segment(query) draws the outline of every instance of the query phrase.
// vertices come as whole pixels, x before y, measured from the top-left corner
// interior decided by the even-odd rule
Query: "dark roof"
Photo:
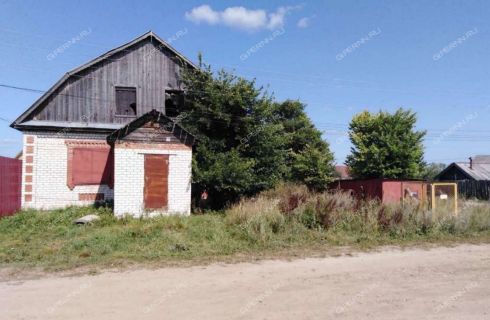
[[[168,132],[172,133],[176,137],[183,143],[187,145],[193,145],[195,141],[195,137],[179,125],[174,122],[173,120],[157,110],[153,109],[153,110],[145,114],[129,123],[123,127],[119,129],[114,131],[109,135],[107,136],[107,140],[110,144],[118,140],[122,139],[131,133],[144,125],[149,122],[154,122],[158,123]]]
[[[456,162],[452,163],[436,176],[435,179],[439,178],[441,176],[449,170],[453,168],[457,168],[466,176],[470,179],[477,180],[477,181],[484,180],[490,180],[490,155],[478,155],[473,157],[472,165],[468,162]]]
[[[347,181],[356,182],[377,181],[382,182],[426,182],[428,181],[423,179],[407,178],[354,178],[352,179],[346,179],[346,183]]]
[[[181,54],[168,43],[151,31],[150,31],[121,46],[111,50],[88,62],[68,72],[37,100],[9,126],[13,128],[17,127],[23,121],[42,103],[46,100],[71,77],[80,73],[94,65],[104,60],[108,59],[114,55],[132,46],[149,38],[156,41],[161,46],[166,48],[172,52],[186,64],[192,68],[198,69],[198,67]]]

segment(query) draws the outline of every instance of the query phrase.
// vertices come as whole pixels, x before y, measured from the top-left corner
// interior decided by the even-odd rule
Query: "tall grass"
[[[349,235],[362,239],[377,239],[381,238],[404,239],[412,239],[427,236],[435,236],[465,234],[490,230],[490,204],[463,205],[458,215],[454,215],[452,211],[446,210],[430,211],[424,206],[417,203],[392,204],[388,205],[373,201],[359,201],[346,192],[336,192],[310,193],[302,186],[290,186],[284,185],[275,190],[266,192],[253,199],[243,200],[226,212],[227,220],[246,229],[249,236],[263,239],[272,238],[271,232],[277,232],[279,226],[298,223],[307,229],[320,231],[328,234],[332,237]]]
[[[424,241],[439,241],[465,239],[469,238],[490,240],[490,204],[480,202],[463,204],[457,217],[445,211],[430,212],[415,204],[397,205],[383,205],[374,201],[358,201],[346,193],[310,193],[305,187],[283,185],[273,190],[267,191],[254,198],[243,200],[222,213],[212,213],[203,215],[158,217],[147,219],[116,219],[108,208],[84,208],[72,207],[61,210],[41,211],[27,210],[10,217],[0,219],[0,266],[32,267],[37,266],[53,269],[63,269],[89,265],[115,266],[131,263],[172,263],[186,261],[212,261],[227,256],[254,256],[277,252],[294,252],[313,249],[317,250],[336,245],[373,246],[383,244],[397,244]],[[73,225],[75,219],[90,213],[97,214],[102,218],[91,225]]]

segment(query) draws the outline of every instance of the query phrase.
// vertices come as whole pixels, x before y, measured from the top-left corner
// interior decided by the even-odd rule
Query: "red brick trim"
[[[25,169],[26,171],[26,173],[33,173],[33,166],[31,165],[26,165]]]
[[[98,201],[106,199],[104,193],[79,193],[79,201]]]
[[[184,144],[172,143],[149,143],[127,142],[119,142],[115,144],[116,149],[117,148],[126,149],[138,149],[161,150],[184,150],[188,151],[193,149],[191,147]]]
[[[26,146],[26,154],[33,154],[34,150],[34,147],[32,146]]]
[[[24,198],[25,202],[31,202],[32,200],[32,195],[29,194],[29,195],[26,194]]]
[[[30,184],[26,185],[25,186],[25,192],[32,192],[32,185]]]
[[[34,142],[34,136],[28,135],[30,136],[26,136],[26,143],[29,144],[33,144]]]
[[[25,175],[25,182],[28,183],[32,183],[33,179],[33,176],[31,175]]]
[[[110,145],[104,140],[65,140],[65,144],[69,147],[81,147],[86,146],[95,147],[110,148]]]
[[[28,164],[32,164],[33,162],[33,156],[31,155],[27,155],[25,158],[25,162]]]

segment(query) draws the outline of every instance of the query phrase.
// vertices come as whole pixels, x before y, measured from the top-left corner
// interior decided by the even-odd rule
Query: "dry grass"
[[[337,192],[311,193],[303,186],[291,186],[283,185],[278,188],[264,193],[253,199],[244,200],[226,212],[227,220],[231,223],[238,224],[247,229],[249,235],[260,233],[260,238],[271,238],[263,233],[272,230],[278,230],[277,226],[291,225],[297,223],[308,229],[322,231],[331,237],[348,235],[365,239],[377,239],[387,237],[394,239],[410,239],[427,236],[460,235],[490,230],[490,204],[479,202],[469,205],[463,202],[459,213],[456,217],[450,210],[438,210],[434,212],[427,210],[426,206],[413,203],[386,205],[373,201],[359,201],[346,192]],[[249,230],[250,221],[254,222]],[[259,224],[261,229],[256,228]],[[283,216],[282,220],[279,215]]]
[[[254,198],[243,200],[223,213],[215,213],[186,217],[178,216],[147,219],[116,219],[110,210],[103,208],[70,208],[43,212],[28,210],[13,216],[0,219],[0,266],[8,268],[45,268],[53,270],[94,267],[116,267],[135,263],[148,265],[181,264],[230,260],[243,260],[276,256],[295,257],[300,252],[309,253],[330,251],[343,246],[370,248],[382,245],[407,245],[415,243],[445,243],[459,241],[490,241],[490,204],[481,202],[464,203],[457,218],[448,213],[421,210],[415,205],[395,206],[383,206],[375,202],[359,202],[344,193],[310,193],[302,186],[282,186],[277,189],[266,192]],[[101,216],[101,220],[86,226],[73,225],[73,219],[95,212]]]

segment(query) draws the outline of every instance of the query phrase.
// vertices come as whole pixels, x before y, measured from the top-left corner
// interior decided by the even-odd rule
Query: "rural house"
[[[193,136],[187,132],[172,118],[183,101],[183,89],[179,74],[183,67],[196,68],[191,62],[151,31],[69,72],[10,125],[23,132],[22,207],[41,209],[61,208],[70,205],[88,205],[100,200],[114,200],[114,215],[121,216],[129,214],[137,217],[144,214],[167,213],[189,214],[191,199],[191,167]]]
[[[490,200],[490,155],[478,155],[469,158],[469,162],[456,162],[452,163],[448,166],[435,177],[435,180],[442,181],[456,181],[458,186],[458,193],[461,197],[468,198],[474,198],[484,200]]]
[[[477,156],[469,158],[469,162],[456,162],[452,163],[436,176],[434,180],[445,181],[471,180],[473,181],[490,181],[490,156],[486,155],[477,155]]]

